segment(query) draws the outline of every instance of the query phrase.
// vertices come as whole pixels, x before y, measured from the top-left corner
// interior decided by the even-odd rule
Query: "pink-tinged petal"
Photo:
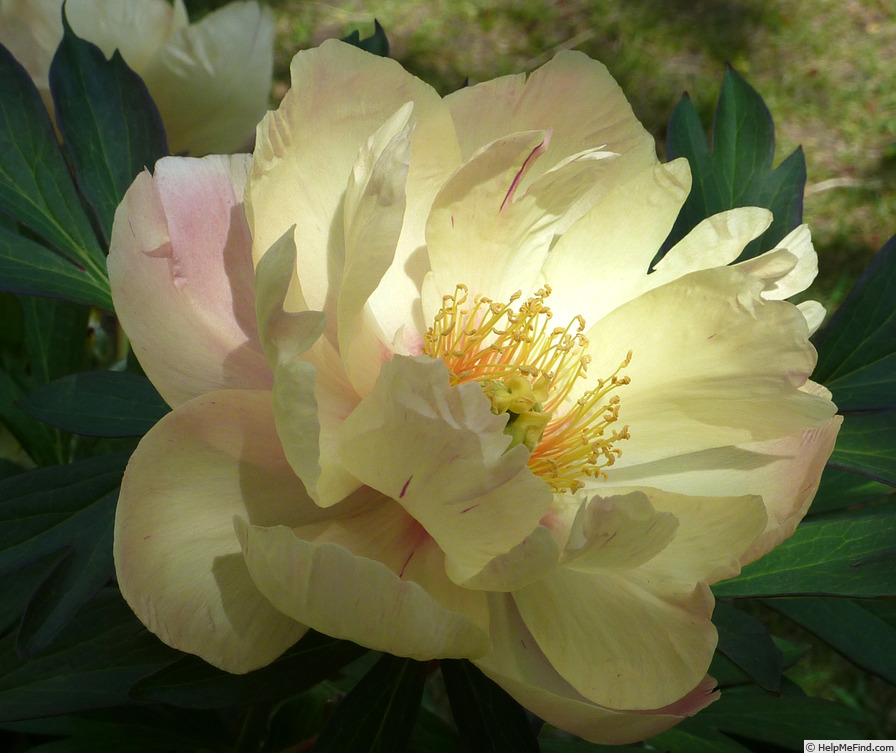
[[[576,691],[597,705],[617,709],[647,710],[659,708],[678,700],[696,686],[706,673],[718,638],[710,619],[714,602],[707,585],[676,582],[656,582],[640,571],[605,570],[595,575],[560,567],[538,582],[512,593],[520,615],[540,648],[555,669]]]
[[[634,711],[605,708],[589,701],[568,684],[551,665],[522,621],[510,595],[492,597],[490,627],[493,649],[484,657],[475,661],[476,665],[528,709],[549,723],[592,742],[615,745],[636,742],[664,731],[705,707],[720,696],[711,677],[705,677],[687,695],[660,709]]]
[[[252,2],[233,2],[206,15],[199,22],[178,29],[146,64],[137,68],[158,107],[164,122],[171,153],[185,152],[195,156],[213,153],[229,153],[242,150],[251,145],[255,127],[267,110],[273,67],[274,26],[270,10]],[[119,3],[115,4],[140,6],[144,3]]]
[[[413,122],[411,118],[413,107],[410,101],[402,107],[375,132],[361,149],[349,180],[343,208],[345,243],[345,261],[337,308],[339,349],[346,373],[358,394],[366,394],[372,387],[392,337],[386,337],[373,320],[368,303],[370,297],[393,262],[406,211],[406,186]]]
[[[728,528],[729,517],[742,514],[742,502],[736,508],[721,500],[750,494],[759,496],[767,513],[767,522],[759,530],[759,536],[739,558],[742,565],[754,560],[791,535],[808,508],[815,494],[823,467],[833,447],[842,419],[836,415],[820,427],[797,432],[779,439],[717,448],[674,456],[651,463],[612,468],[610,479],[613,486],[641,485],[665,490],[666,495],[676,494],[694,498],[702,505],[713,501],[713,509],[702,509],[699,520],[714,527],[715,533],[704,538],[708,541],[720,541],[726,532],[735,533],[735,527]],[[810,382],[805,389],[822,397],[830,395],[823,388]],[[705,576],[711,581],[734,575],[737,570],[736,564],[729,567],[727,575]]]
[[[274,373],[273,404],[277,427],[285,455],[312,498],[321,506],[331,506],[359,487],[360,483],[344,470],[338,458],[337,434],[342,422],[359,400],[346,378],[340,358],[326,338],[321,336],[325,319],[322,312],[307,309],[300,290],[292,302],[298,310],[287,310],[287,300],[295,289],[295,246],[293,234],[289,230],[269,249],[256,268],[256,300],[261,340]]]
[[[246,563],[256,585],[274,605],[285,614],[321,632],[394,654],[422,660],[479,656],[488,649],[487,609],[484,595],[456,587],[445,576],[443,554],[420,526],[400,506],[381,498],[341,516],[336,522],[291,529],[285,526],[261,527],[237,521]],[[371,497],[369,491],[360,496]]]
[[[585,385],[614,373],[630,348],[634,356],[623,372],[632,382],[617,389],[620,400],[620,422],[630,426],[631,438],[619,444],[622,453],[617,468],[721,446],[773,439],[826,424],[836,410],[830,400],[801,390],[816,361],[816,352],[808,341],[805,318],[792,304],[761,299],[762,282],[728,266],[690,274],[650,291],[611,312],[587,332],[592,357]]]
[[[247,194],[256,262],[289,227],[295,225],[302,288],[309,308],[325,311],[332,326],[336,326],[336,307],[345,259],[343,200],[360,151],[370,137],[406,103],[413,102],[416,125],[411,140],[411,152],[407,194],[415,203],[414,188],[422,187],[421,198],[430,201],[444,170],[453,170],[459,162],[451,118],[437,93],[391,60],[372,55],[336,40],[328,40],[318,48],[297,53],[291,65],[292,87],[277,111],[270,112],[259,125],[253,169]],[[410,254],[423,243],[421,218],[415,221],[416,238],[404,238],[395,263],[403,265]],[[428,205],[411,205],[407,214],[413,217],[428,210]]]
[[[164,158],[157,163],[154,175],[140,173],[126,194],[115,215],[108,262],[113,297],[120,320],[145,371],[166,401],[173,407],[203,393],[225,388],[269,389],[273,380],[258,338],[253,287],[254,272],[251,257],[251,241],[243,212],[243,188],[251,157],[245,156],[215,156],[202,159]]]
[[[571,528],[564,552],[564,566],[586,573],[598,573],[605,570],[630,570],[650,560],[667,547],[676,536],[678,521],[673,514],[656,510],[643,492],[632,492],[627,494],[602,497],[596,496],[581,507]]]
[[[564,322],[579,314],[590,324],[637,295],[651,262],[670,230],[687,196],[691,184],[690,169],[686,160],[680,159],[666,165],[655,165],[643,169],[626,182],[614,187],[591,209],[559,238],[547,258],[543,271],[544,279],[554,291],[549,303],[557,320]]]
[[[138,617],[165,642],[181,650],[196,654],[217,667],[240,674],[270,663],[304,633],[306,628],[275,609],[254,586],[244,563],[233,527],[234,514],[260,525],[311,523],[323,514],[310,500],[281,453],[267,392],[225,391],[202,396],[182,405],[166,416],[142,439],[125,472],[116,514],[114,549],[117,576],[122,593]]]
[[[510,438],[503,433],[507,417],[494,415],[480,386],[474,382],[451,387],[444,362],[423,356],[415,358],[397,356],[383,366],[375,386],[342,425],[341,457],[345,466],[360,481],[399,502],[446,553],[448,575],[459,584],[469,579],[494,559],[516,546],[533,532],[553,501],[550,487],[527,469],[528,452],[522,444],[505,452]]]
[[[625,156],[616,165],[621,178],[631,169],[636,170],[656,162],[654,142],[635,117],[623,93],[603,65],[578,52],[561,51],[548,63],[528,75],[506,76],[459,90],[446,97],[457,130],[463,156],[467,159],[484,146],[509,133],[551,129],[551,151],[528,175],[530,182],[570,156],[598,147]]]

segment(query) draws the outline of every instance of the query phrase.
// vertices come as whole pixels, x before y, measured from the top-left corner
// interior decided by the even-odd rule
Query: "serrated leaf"
[[[896,408],[896,308],[892,294],[896,286],[896,236],[882,247],[824,329],[814,338],[819,358],[812,378],[830,388],[840,411],[859,411]]]
[[[834,450],[828,462],[834,467],[855,472],[891,486],[896,486],[896,409],[846,413]]]
[[[284,695],[300,693],[330,676],[350,662],[365,654],[369,649],[311,631],[273,663],[243,675],[233,675],[217,669],[194,656],[183,656],[169,667],[144,679],[133,688],[132,697],[144,701],[151,701],[189,708],[206,709],[237,706],[271,700]]]
[[[0,226],[0,289],[9,292],[65,299],[111,310],[113,306],[108,282],[99,282],[74,263],[39,244]]]
[[[858,725],[861,720],[861,714],[842,705],[817,698],[796,695],[778,696],[771,695],[754,686],[733,688],[723,692],[721,698],[693,717],[685,720],[677,727],[677,731],[699,738],[720,741],[719,732],[735,735],[739,738],[777,745],[790,750],[802,751],[804,739],[862,739]],[[721,750],[740,750],[726,745]],[[662,739],[666,733],[650,740]]]
[[[817,636],[859,667],[896,685],[896,601],[863,601],[840,598],[794,598],[767,600],[767,605]]]
[[[64,551],[68,555],[59,560],[32,597],[26,610],[18,640],[18,651],[28,655],[39,652],[50,643],[80,609],[112,575],[112,528],[117,492],[127,458],[126,454],[99,457],[68,465],[43,468],[17,475],[0,483],[0,573],[11,573],[42,558]]]
[[[408,745],[420,707],[427,670],[427,663],[384,654],[339,705],[334,715],[319,737],[314,747],[314,753],[401,753]]]
[[[500,753],[511,750],[520,753],[538,753],[539,749],[537,738],[522,707],[501,688],[467,660],[441,660],[440,665],[453,715],[466,749],[472,753]]]
[[[719,636],[717,650],[741,669],[760,686],[769,691],[778,691],[783,669],[783,658],[782,654],[763,624],[755,618],[723,601],[718,601],[715,606],[712,620],[718,631]]]
[[[103,254],[86,215],[57,142],[54,130],[39,94],[26,70],[0,45],[0,211],[25,225],[57,251],[83,267],[87,276],[97,285],[108,290],[108,281]]]
[[[769,209],[775,214],[773,222],[763,235],[751,242],[740,256],[741,260],[753,257],[772,248],[791,230],[800,224],[806,173],[805,161],[802,151],[798,149],[773,170],[774,128],[771,116],[760,95],[729,65],[724,78],[713,126],[713,148],[711,153],[696,109],[686,94],[674,109],[667,131],[667,159],[686,157],[690,163],[693,179],[692,189],[663,247],[663,253],[680,240],[702,220],[716,213],[738,207],[757,206]]]
[[[63,12],[64,35],[50,66],[49,81],[55,107],[57,123],[72,160],[80,189],[95,211],[108,244],[115,210],[128,187],[143,169],[152,169],[157,159],[167,154],[167,144],[163,125],[157,109],[141,78],[128,67],[117,50],[108,61],[98,47],[77,37],[72,31]]]
[[[125,372],[96,371],[73,374],[54,381],[40,388],[19,404],[21,408],[34,417],[53,426],[81,435],[107,437],[143,436],[170,409],[146,377]]]
[[[388,57],[390,50],[388,39],[383,28],[375,18],[374,22],[375,26],[374,34],[366,38],[362,39],[358,30],[352,31],[349,35],[342,39],[342,41],[357,47],[367,52],[383,57]]]
[[[712,589],[717,597],[791,596],[800,595],[835,595],[865,597],[891,596],[896,594],[896,514],[847,519],[808,521],[799,526],[793,536],[758,560],[744,567],[741,574],[736,578],[715,584]]]
[[[0,721],[10,721],[129,704],[128,688],[137,680],[171,662],[178,654],[151,635],[133,614],[116,589],[107,587],[81,610],[68,626],[64,634],[45,651],[26,661],[21,661],[15,649],[15,636],[11,634],[0,641]]]

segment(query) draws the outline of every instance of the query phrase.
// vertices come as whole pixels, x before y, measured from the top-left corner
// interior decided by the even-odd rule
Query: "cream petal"
[[[342,425],[341,457],[347,470],[365,484],[394,499],[416,519],[445,552],[449,577],[461,584],[529,536],[552,504],[551,488],[527,469],[528,451],[521,445],[505,452],[510,438],[502,432],[507,418],[491,414],[489,402],[476,382],[450,387],[446,365],[438,359],[398,356],[383,366],[377,384]]]
[[[636,742],[664,731],[700,710],[719,697],[719,692],[713,692],[715,681],[707,676],[684,697],[660,709],[640,711],[613,710],[590,702],[569,685],[549,663],[520,617],[510,595],[490,597],[491,613],[490,628],[493,650],[475,661],[476,665],[528,709],[549,723],[595,743],[616,745]]]
[[[337,308],[339,349],[346,373],[358,393],[365,394],[370,391],[377,377],[380,364],[392,355],[388,342],[370,314],[368,300],[393,262],[406,208],[405,190],[410,152],[410,137],[414,127],[411,118],[414,103],[408,102],[378,129],[362,148],[348,182],[343,211],[345,227],[345,261]]]
[[[650,287],[661,285],[692,272],[728,264],[737,258],[749,242],[761,235],[771,223],[772,215],[769,210],[755,207],[742,207],[716,214],[702,221],[664,255],[656,265],[653,272],[647,279]]]
[[[109,59],[117,48],[127,64],[140,75],[144,72],[158,50],[163,47],[174,33],[187,24],[186,13],[180,1],[174,6],[164,0],[144,0],[140,2],[122,2],[118,0],[68,0],[66,7],[67,18],[74,32],[79,36],[97,45]]]
[[[494,591],[514,591],[538,580],[559,564],[560,548],[552,532],[545,525],[540,525],[519,544],[488,562],[484,568],[466,580],[458,581],[466,589]]]
[[[817,301],[809,300],[797,304],[797,308],[803,315],[807,321],[808,331],[810,336],[814,335],[818,330],[823,322],[827,313],[823,305]]]
[[[286,311],[286,302],[295,277],[296,253],[293,233],[288,230],[260,260],[256,269],[256,302],[262,343],[274,372],[273,403],[277,427],[285,455],[315,502],[324,506],[334,505],[357,488],[360,484],[344,470],[338,458],[336,445],[339,426],[359,400],[347,381],[338,356],[322,335],[325,317],[322,312],[307,310],[302,299],[294,300],[300,310]]]
[[[772,287],[764,292],[764,297],[770,299],[784,300],[808,288],[817,275],[818,271],[818,258],[811,241],[811,236],[808,226],[803,224],[791,231],[775,248],[766,254],[773,254],[777,251],[786,249],[796,260],[789,270],[787,274],[774,279]],[[755,260],[762,260],[762,255]]]
[[[194,654],[227,671],[241,673],[269,664],[304,633],[307,628],[277,611],[254,586],[242,558],[231,519],[237,514],[258,525],[311,523],[323,514],[309,499],[282,454],[273,421],[269,392],[224,391],[202,396],[180,406],[160,421],[142,440],[130,460],[122,484],[115,520],[114,552],[117,575],[122,594],[143,623],[169,645]]]
[[[579,314],[590,324],[638,294],[649,265],[669,232],[689,192],[691,183],[690,170],[687,160],[679,159],[667,164],[658,164],[643,169],[626,182],[612,188],[597,204],[562,235],[551,250],[544,265],[543,278],[555,292],[550,304],[557,320],[564,322]]]
[[[806,320],[795,307],[781,301],[765,301],[761,299],[762,282],[728,266],[694,273],[650,291],[611,312],[587,332],[588,340],[601,346],[589,350],[592,360],[584,386],[590,387],[615,371],[629,349],[633,349],[633,359],[623,372],[632,382],[615,390],[621,399],[620,422],[630,426],[631,439],[619,444],[623,455],[616,465],[623,467],[709,448],[777,438],[826,424],[836,410],[830,400],[801,391],[817,357],[807,338]]]
[[[597,574],[584,573],[561,567],[539,582],[514,592],[513,597],[523,620],[547,658],[561,676],[583,696],[598,705],[616,709],[657,709],[678,700],[698,684],[705,674],[716,645],[716,632],[710,620],[714,600],[706,584],[657,583],[639,570],[621,572],[607,569]]]
[[[61,9],[63,0],[1,0],[0,5],[0,44],[6,47],[29,74],[52,112],[52,104],[49,94],[48,74],[52,58],[62,38]]]
[[[654,142],[635,117],[621,90],[603,65],[578,52],[561,51],[549,62],[527,76],[506,76],[459,90],[446,97],[457,131],[464,159],[468,159],[482,147],[509,133],[552,129],[551,150],[528,174],[528,181],[532,181],[570,156],[598,147],[625,157],[616,163],[616,180],[623,179],[627,172],[657,163]]]
[[[488,648],[486,598],[451,585],[444,573],[444,556],[419,525],[398,506],[382,499],[332,523],[293,529],[284,526],[262,527],[236,521],[248,569],[261,592],[283,613],[328,635],[349,640],[374,649],[422,660],[479,656]]]
[[[564,551],[563,565],[577,571],[592,573],[607,570],[630,570],[643,564],[665,549],[676,536],[678,525],[675,515],[654,509],[647,495],[639,491],[620,495],[594,497],[581,507],[573,523]]]
[[[172,407],[203,393],[224,388],[270,389],[273,377],[265,361],[257,333],[250,238],[242,210],[243,189],[250,156],[212,157],[202,159],[164,158],[157,163],[154,176],[143,171],[129,189],[115,215],[108,262],[112,291],[118,316],[147,375]]]
[[[371,55],[338,40],[326,40],[320,47],[298,53],[291,64],[292,87],[277,111],[269,112],[259,125],[252,173],[247,191],[249,223],[253,232],[255,261],[290,227],[295,225],[302,286],[308,307],[326,312],[332,325],[336,323],[335,309],[345,260],[343,202],[349,179],[360,151],[372,134],[406,103],[413,102],[416,125],[411,141],[411,166],[408,174],[409,198],[417,185],[423,189],[421,199],[433,196],[432,178],[442,173],[429,151],[444,157],[452,170],[458,161],[448,114],[435,90],[402,69],[395,61]],[[407,256],[422,243],[421,220],[417,219],[418,236],[404,239],[396,263],[403,266]],[[415,204],[408,209],[409,214],[425,213],[428,208]],[[422,153],[419,173],[413,162]]]
[[[613,468],[610,477],[613,486],[642,485],[666,490],[666,494],[678,494],[701,498],[722,500],[748,494],[759,495],[767,512],[767,521],[759,536],[739,558],[742,565],[756,559],[790,536],[804,515],[816,492],[821,472],[833,446],[842,418],[836,415],[819,428],[798,432],[779,439],[734,446],[722,447],[675,456],[651,463]],[[719,502],[718,526],[727,527],[726,516],[741,512],[741,505],[726,511],[726,502]],[[805,389],[823,397],[830,396],[825,389],[810,382]],[[707,577],[711,581],[736,574],[737,568],[733,565],[725,576]],[[708,511],[704,522],[709,523],[713,520]],[[712,536],[717,540],[723,533],[717,532]]]
[[[766,510],[761,497],[757,495],[731,496],[699,496],[672,493],[665,489],[645,488],[640,490],[659,514],[673,516],[678,525],[674,536],[651,559],[640,566],[639,573],[645,574],[653,584],[665,582],[692,584],[698,582],[712,583],[739,574],[741,556],[750,548],[765,528],[767,520]]]
[[[252,2],[233,2],[208,14],[197,23],[178,29],[146,64],[138,68],[162,115],[172,153],[186,152],[196,156],[212,153],[229,153],[242,150],[251,145],[255,127],[267,110],[273,67],[274,26],[270,10]],[[144,3],[115,3],[121,6],[140,6]]]

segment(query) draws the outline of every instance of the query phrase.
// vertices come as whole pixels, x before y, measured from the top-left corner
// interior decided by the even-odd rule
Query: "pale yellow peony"
[[[65,10],[73,32],[100,47],[108,58],[117,48],[128,65],[142,77],[162,116],[172,153],[206,154],[235,152],[250,144],[253,130],[266,111],[272,78],[274,29],[270,11],[253,2],[234,2],[209,14],[196,24],[190,24],[182,0],[105,0],[68,0]],[[61,11],[64,0],[0,0],[0,43],[6,46],[28,71],[47,104],[52,108],[48,78],[51,60],[62,37]]]
[[[235,673],[270,663],[310,628],[376,649],[419,659],[467,657],[536,715],[590,740],[620,744],[658,733],[716,698],[706,671],[716,644],[709,584],[728,577],[790,535],[812,499],[840,423],[826,391],[808,380],[817,357],[807,338],[822,316],[819,304],[792,305],[782,300],[805,288],[817,272],[807,228],[798,228],[776,249],[747,263],[728,266],[770,223],[765,209],[737,209],[702,222],[650,272],[649,266],[690,189],[689,167],[683,159],[665,165],[604,66],[568,51],[528,76],[508,76],[441,97],[397,64],[332,41],[293,60],[293,90],[259,126],[255,157],[168,158],[137,178],[117,212],[109,264],[116,307],[142,365],[173,410],[141,442],[125,474],[116,521],[115,559],[122,592],[142,621],[164,641]]]

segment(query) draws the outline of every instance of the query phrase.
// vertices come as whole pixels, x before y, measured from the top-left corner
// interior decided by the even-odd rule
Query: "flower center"
[[[610,392],[631,381],[618,375],[631,361],[631,351],[613,374],[576,398],[572,398],[577,380],[584,377],[589,361],[584,319],[578,315],[564,328],[549,327],[552,314],[545,301],[552,291],[547,285],[513,309],[522,292],[515,293],[506,305],[478,295],[470,303],[466,286],[458,285],[453,295],[444,295],[442,305],[424,339],[423,353],[446,362],[452,384],[478,381],[491,403],[493,414],[508,413],[506,432],[512,439],[509,448],[521,443],[530,450],[529,469],[549,483],[556,492],[575,491],[583,486],[582,477],[607,477],[603,469],[613,464],[622,452],[614,443],[629,438],[628,427],[607,431],[618,419],[620,397]]]

